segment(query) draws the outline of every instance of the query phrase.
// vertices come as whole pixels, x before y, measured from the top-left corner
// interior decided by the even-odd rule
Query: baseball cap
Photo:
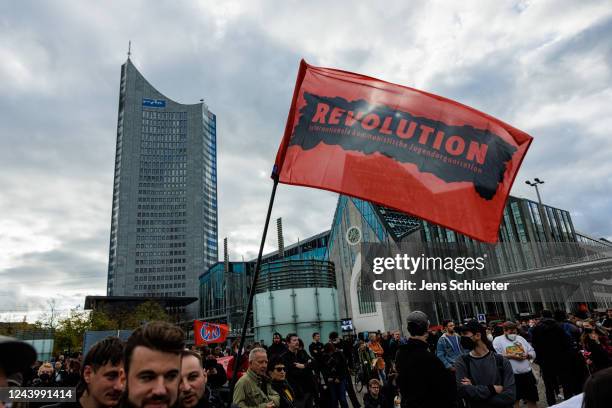
[[[36,360],[37,354],[34,348],[29,344],[13,338],[4,336],[0,336],[0,366],[7,375],[19,372],[24,372],[32,366]]]
[[[462,325],[460,329],[460,333],[470,332],[473,334],[479,333],[483,333],[486,331],[484,327],[477,321],[473,319],[467,322],[463,325]]]
[[[424,312],[420,311],[414,311],[409,313],[407,317],[407,322],[408,330],[412,336],[420,336],[426,333],[429,326],[429,321],[427,316]]]

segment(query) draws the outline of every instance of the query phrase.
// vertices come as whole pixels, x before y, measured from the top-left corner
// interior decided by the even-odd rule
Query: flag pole
[[[233,397],[233,391],[237,380],[237,376],[241,361],[241,352],[244,346],[249,318],[253,305],[253,301],[259,276],[264,245],[266,238],[274,200],[279,179],[277,166],[275,165],[273,169],[272,176],[274,182],[271,194],[261,241],[253,278],[250,290],[248,304],[244,318],[238,350],[234,355],[234,367],[229,389],[230,393],[229,392],[230,404]]]

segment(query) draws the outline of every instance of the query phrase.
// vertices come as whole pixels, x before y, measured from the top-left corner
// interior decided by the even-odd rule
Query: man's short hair
[[[83,368],[86,366],[91,366],[95,371],[110,362],[114,367],[123,361],[124,345],[123,341],[116,337],[110,336],[97,342],[90,348],[85,357],[82,364]]]
[[[443,320],[442,325],[445,328],[447,328],[450,323],[454,323],[454,321],[450,319],[445,319],[447,320]]]
[[[289,333],[286,337],[286,342],[289,343],[293,337],[298,337],[299,339],[299,336],[295,333]]]
[[[80,379],[77,385],[77,395],[81,395],[87,387],[84,377],[84,371],[86,366],[90,366],[95,373],[100,368],[109,363],[113,366],[117,366],[123,361],[124,355],[124,342],[118,338],[113,336],[109,336],[95,343],[89,350],[85,356],[80,371]]]
[[[249,353],[249,363],[253,361],[255,357],[255,354],[262,353],[267,355],[267,353],[265,349],[264,348],[256,347],[257,348],[253,348]]]
[[[374,385],[379,385],[377,386],[381,387],[381,382],[377,379],[370,379],[368,383],[368,387],[372,387]]]
[[[202,365],[202,358],[201,354],[196,351],[186,349],[181,351],[181,358],[192,356],[198,359],[201,367]]]
[[[315,332],[312,334],[312,338],[313,338],[318,335],[320,335],[320,333],[319,332]]]
[[[514,322],[510,321],[505,321],[507,322],[503,323],[502,328],[505,330],[511,330],[518,329],[518,325]]]
[[[333,331],[334,332],[330,332],[329,337],[329,339],[333,341],[334,340],[338,338],[339,337],[337,332]]]
[[[170,353],[180,355],[184,347],[184,334],[183,330],[176,326],[166,322],[158,321],[153,321],[139,327],[131,334],[126,343],[124,357],[124,363],[125,371],[129,373],[129,367],[131,362],[131,358],[134,350],[137,346],[142,346],[154,350],[166,353]]]

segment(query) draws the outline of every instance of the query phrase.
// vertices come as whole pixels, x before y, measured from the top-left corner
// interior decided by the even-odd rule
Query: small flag
[[[229,329],[228,325],[224,324],[210,323],[198,320],[194,320],[194,337],[196,345],[201,345],[213,343],[221,343],[225,342]]]

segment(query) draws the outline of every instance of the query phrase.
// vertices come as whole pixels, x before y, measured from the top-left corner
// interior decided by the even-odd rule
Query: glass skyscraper
[[[198,297],[198,276],[218,260],[217,228],[216,117],[203,102],[195,104],[179,104],[160,93],[145,79],[129,59],[121,66],[117,135],[107,289],[107,296],[173,297],[177,296]],[[187,309],[187,316],[194,317],[197,313],[197,303]]]

